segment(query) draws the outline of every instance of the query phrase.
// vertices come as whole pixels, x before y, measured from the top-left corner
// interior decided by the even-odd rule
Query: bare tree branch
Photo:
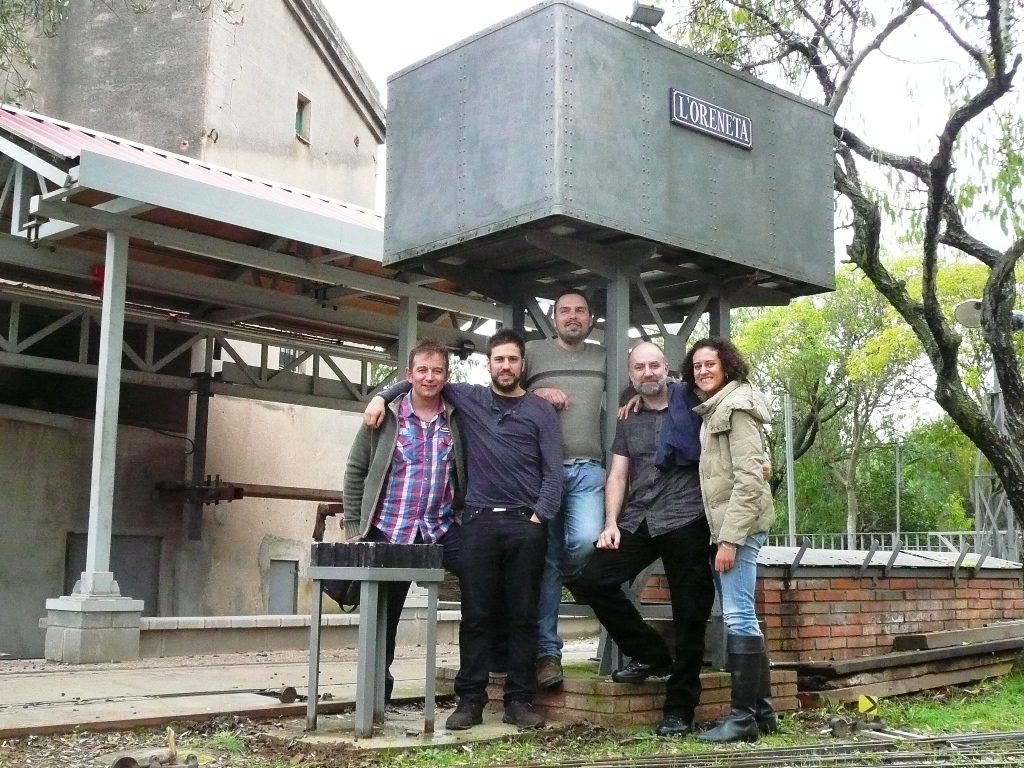
[[[904,10],[892,18],[874,38],[864,48],[859,51],[847,67],[837,84],[835,92],[828,102],[828,106],[836,113],[846,96],[853,78],[868,55],[879,48],[884,41],[888,37],[905,23],[921,5],[921,0],[910,0]]]

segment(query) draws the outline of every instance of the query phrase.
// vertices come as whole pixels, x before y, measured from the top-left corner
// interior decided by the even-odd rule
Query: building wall
[[[246,4],[243,12],[232,14],[215,9],[204,14],[176,0],[158,0],[150,11],[140,14],[88,2],[70,4],[68,20],[55,38],[39,38],[35,45],[39,65],[25,107],[53,117],[366,207],[375,208],[377,143],[371,131],[282,0]],[[298,139],[295,129],[297,97],[300,93],[310,101],[309,142]]]
[[[959,581],[954,579],[950,569],[895,569],[889,578],[870,571],[862,576],[858,569],[841,568],[798,571],[787,581],[783,569],[760,567],[755,595],[756,609],[774,662],[843,660],[886,653],[892,649],[892,636],[981,627],[994,622],[1024,619],[1024,587],[1021,570],[992,570],[970,578],[968,569],[961,570]],[[668,603],[669,594],[664,575],[651,576],[642,594],[642,602]]]
[[[832,576],[795,577],[788,584],[780,573],[767,569],[759,580],[757,593],[758,613],[764,620],[766,637],[774,659],[780,661],[811,660],[841,660],[890,652],[894,635],[911,634],[981,627],[994,622],[1024,619],[1024,596],[1020,571],[983,573],[970,579],[966,570],[957,582],[948,569],[906,569],[894,571],[890,578],[869,574],[860,577],[854,569],[840,569]]]
[[[245,23],[233,25],[213,24],[211,31],[205,122],[208,138],[203,147],[203,159],[215,164],[249,171],[258,175],[369,208],[375,208],[377,145],[371,132],[303,32],[285,2],[264,0],[255,7],[246,6]],[[310,101],[309,142],[297,138],[295,120],[298,94]]]
[[[203,119],[210,30],[225,22],[217,13],[207,17],[173,0],[159,0],[150,11],[142,14],[130,13],[117,3],[107,8],[102,3],[78,2],[68,4],[68,19],[55,38],[39,38],[36,44],[38,68],[25,106],[42,114],[182,154],[198,158],[205,133]]]
[[[0,628],[0,652],[19,657],[41,657],[45,632],[38,628],[38,620],[46,615],[45,599],[64,594],[66,544],[69,533],[83,533],[87,530],[92,446],[92,421],[24,409],[0,406],[0,461],[0,518],[4,526],[0,541],[0,605],[4,610]],[[113,534],[160,537],[159,606],[147,606],[147,613],[164,614],[169,610],[175,551],[181,528],[180,508],[151,499],[156,481],[181,478],[184,466],[184,441],[144,429],[123,426],[119,431],[113,526]],[[132,583],[119,581],[122,594],[134,598]]]
[[[308,578],[309,552],[317,502],[251,498],[204,507],[201,541],[184,541],[179,554],[174,615],[182,616],[266,614],[267,609],[270,561],[275,559],[299,562],[298,612],[310,612],[311,583]],[[226,481],[334,490],[342,490],[345,462],[361,417],[353,413],[217,396],[210,402],[210,436],[207,472]],[[340,521],[329,519],[325,540],[341,541]],[[324,609],[334,607],[328,600]]]

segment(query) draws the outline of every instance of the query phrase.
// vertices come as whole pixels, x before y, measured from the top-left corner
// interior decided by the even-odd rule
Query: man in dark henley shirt
[[[468,483],[462,525],[460,668],[454,687],[460,703],[445,725],[449,730],[462,730],[482,722],[494,629],[503,622],[508,621],[508,667],[504,695],[504,721],[526,728],[542,727],[544,720],[532,708],[537,630],[537,605],[547,543],[546,524],[559,514],[563,455],[561,433],[557,415],[551,404],[521,388],[526,345],[516,332],[502,329],[488,340],[488,359],[492,386],[448,383],[443,393],[459,409],[467,455]],[[394,385],[372,399],[365,416],[371,424],[385,403],[408,390],[408,383]]]
[[[631,662],[611,675],[614,682],[637,683],[651,676],[669,675],[663,707],[664,719],[655,731],[660,735],[684,735],[692,731],[694,711],[701,695],[700,671],[703,662],[706,626],[715,597],[710,560],[710,530],[704,511],[697,465],[659,468],[656,463],[659,434],[668,415],[667,366],[662,349],[649,342],[639,342],[629,354],[629,376],[643,403],[640,412],[617,422],[605,492],[605,528],[600,535],[595,552],[579,577],[567,584],[577,599],[591,606],[596,616]],[[620,587],[657,559],[662,558],[671,599],[674,631],[674,663],[665,640],[646,623]]]

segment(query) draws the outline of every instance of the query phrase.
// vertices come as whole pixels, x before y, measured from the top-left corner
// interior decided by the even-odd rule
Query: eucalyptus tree
[[[1024,380],[1012,332],[1012,314],[1019,290],[1014,273],[1024,250],[1024,208],[1020,184],[1024,173],[1024,108],[1018,92],[1022,22],[1018,0],[689,0],[680,6],[679,41],[725,63],[790,88],[827,106],[834,114],[834,182],[838,225],[846,234],[845,253],[912,330],[933,370],[935,400],[990,461],[1018,518],[1024,523]],[[982,337],[1005,401],[1005,433],[1001,432],[964,378],[963,337],[942,300],[939,285],[944,265],[959,258],[983,265],[987,272],[982,296]],[[918,265],[915,286],[893,274],[882,258],[883,244],[898,239],[914,250]],[[879,108],[877,93],[893,82],[908,83],[907,103],[927,91],[936,104],[921,98],[905,122],[894,124],[895,108]]]

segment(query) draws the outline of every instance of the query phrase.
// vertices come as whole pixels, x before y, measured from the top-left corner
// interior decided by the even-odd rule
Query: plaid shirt
[[[412,410],[411,393],[400,401],[397,411],[398,425],[396,442],[390,468],[385,478],[385,486],[372,523],[390,543],[411,544],[416,542],[418,535],[423,543],[434,543],[444,535],[453,524],[452,507],[454,493],[452,474],[454,464],[452,436],[444,401],[431,421],[423,422]]]

